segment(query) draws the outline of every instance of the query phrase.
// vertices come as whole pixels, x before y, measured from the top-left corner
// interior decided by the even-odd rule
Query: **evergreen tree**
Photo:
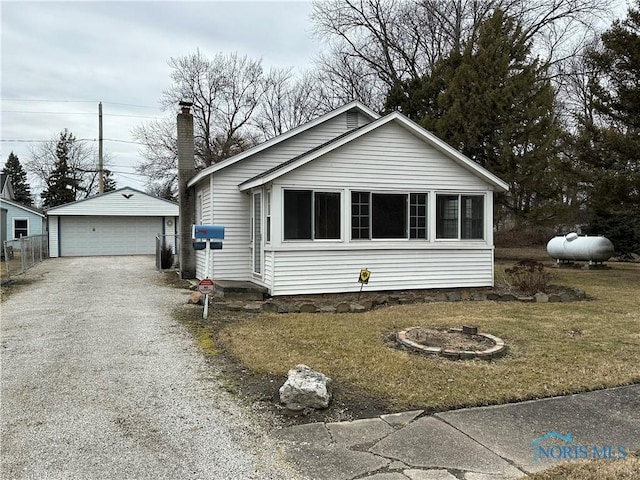
[[[69,157],[72,146],[75,141],[75,137],[65,129],[60,135],[56,148],[56,164],[54,169],[47,180],[47,187],[41,194],[44,208],[48,208],[75,201],[77,192],[79,185],[79,180],[74,177],[72,170],[69,166]]]
[[[31,206],[33,202],[31,197],[30,186],[27,180],[27,175],[20,162],[18,157],[12,152],[11,152],[5,164],[4,173],[10,177],[15,201],[24,205]]]
[[[491,17],[481,25],[477,37],[468,42],[461,52],[454,51],[446,58],[438,62],[430,74],[422,78],[396,85],[390,92],[386,104],[387,110],[398,109],[510,184],[510,193],[496,198],[502,209],[496,214],[496,220],[513,219],[519,225],[523,223],[537,224],[558,222],[565,209],[561,201],[562,187],[555,172],[565,166],[558,152],[562,133],[554,112],[555,93],[547,77],[544,66],[531,59],[531,45],[517,22],[497,9]]]
[[[104,177],[103,182],[104,180],[103,189],[104,193],[116,190],[117,189],[117,185],[116,181],[113,177],[112,171],[107,169],[104,169]]]
[[[635,10],[630,8],[626,20],[614,22],[613,26],[601,36],[602,46],[591,51],[589,57],[590,66],[600,74],[590,85],[595,101],[593,107],[597,115],[595,120],[584,117],[581,128],[582,163],[585,168],[588,191],[589,227],[588,233],[605,235],[611,239],[619,254],[640,253],[640,147],[640,0]]]

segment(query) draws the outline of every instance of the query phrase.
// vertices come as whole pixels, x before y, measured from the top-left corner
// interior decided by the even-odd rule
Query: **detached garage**
[[[158,234],[168,235],[167,243],[172,243],[177,230],[179,204],[126,187],[117,190],[75,202],[51,208],[47,212],[49,220],[49,244],[51,257],[72,256],[123,255],[142,255],[155,253],[156,238]]]

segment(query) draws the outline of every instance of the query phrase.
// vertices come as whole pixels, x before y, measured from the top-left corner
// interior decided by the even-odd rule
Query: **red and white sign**
[[[198,284],[198,291],[204,295],[209,295],[214,293],[215,289],[215,284],[212,279],[206,278],[201,280]]]

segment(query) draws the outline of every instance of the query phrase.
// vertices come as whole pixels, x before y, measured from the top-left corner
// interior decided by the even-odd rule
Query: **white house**
[[[358,276],[361,269],[369,269],[371,275],[367,290],[383,290],[491,286],[493,282],[493,193],[509,189],[506,183],[398,112],[381,117],[360,103],[353,102],[198,173],[187,184],[194,189],[196,222],[222,224],[226,229],[224,248],[213,253],[213,278],[221,280],[249,281],[267,288],[271,295],[347,292],[359,290]],[[205,253],[197,252],[196,276],[203,279]]]
[[[47,211],[49,222],[49,248],[51,257],[71,256],[118,255],[155,254],[157,234],[166,235],[171,245],[177,230],[179,210],[177,203],[153,196],[129,187],[120,189],[52,208]]]

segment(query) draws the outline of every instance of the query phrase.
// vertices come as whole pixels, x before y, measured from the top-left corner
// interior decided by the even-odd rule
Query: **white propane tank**
[[[547,245],[547,251],[550,256],[559,261],[578,261],[601,262],[606,261],[614,255],[614,246],[610,240],[602,236],[580,236],[576,233],[572,232],[564,236],[557,236],[551,239]]]

